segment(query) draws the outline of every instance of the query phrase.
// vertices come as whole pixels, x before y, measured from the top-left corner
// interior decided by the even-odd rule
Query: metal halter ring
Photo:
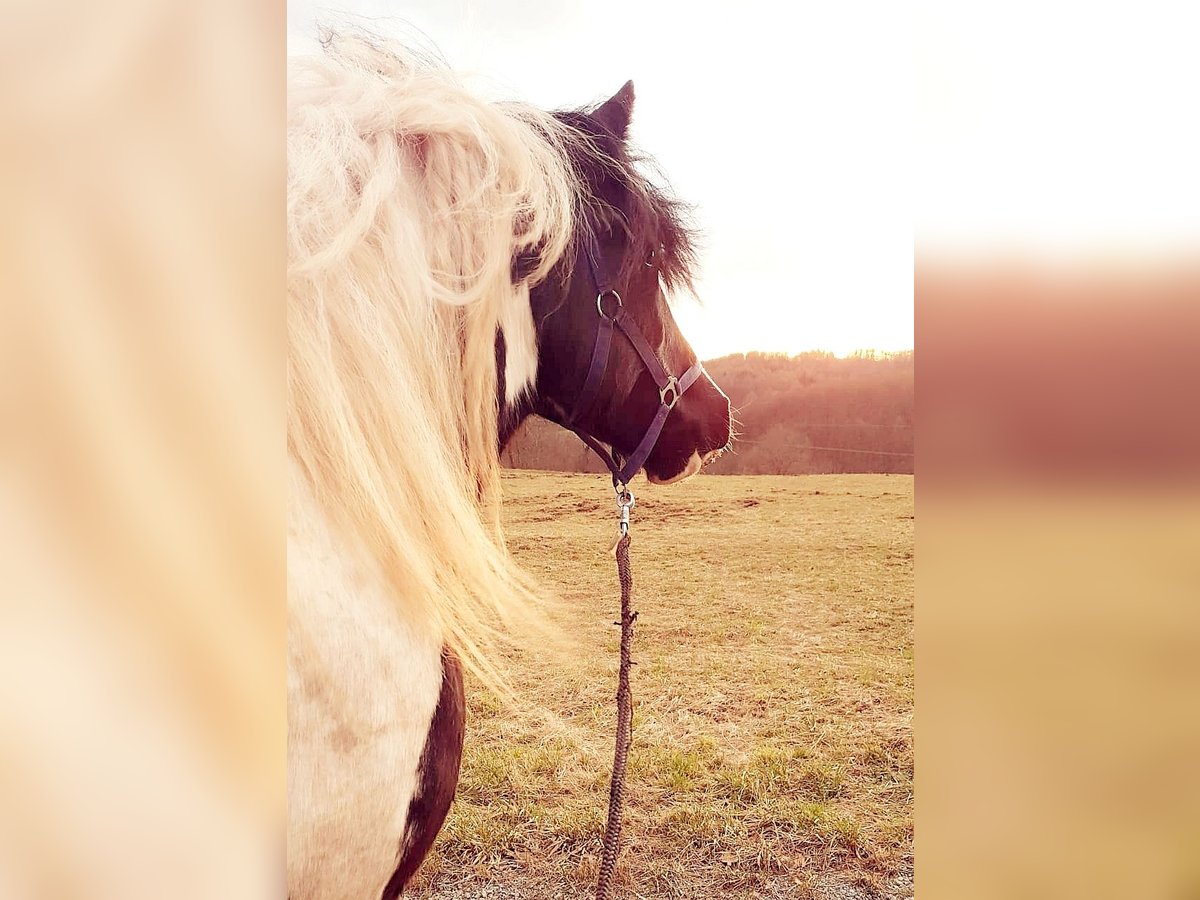
[[[635,497],[631,490],[623,483],[619,482],[613,485],[616,496],[616,501],[618,506],[624,508],[632,508],[635,503]]]
[[[611,320],[616,318],[617,312],[610,316],[606,314],[603,305],[603,301],[605,297],[610,295],[616,298],[618,312],[623,306],[623,302],[619,293],[614,288],[609,290],[598,293],[596,301],[597,309],[600,316]]]
[[[660,390],[660,400],[663,405],[671,409],[678,403],[682,393],[677,379],[674,375],[670,375],[666,384]],[[668,403],[667,396],[669,392],[672,399]]]

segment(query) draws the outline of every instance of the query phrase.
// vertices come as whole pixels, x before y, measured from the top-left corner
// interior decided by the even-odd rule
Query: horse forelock
[[[656,267],[668,291],[694,291],[697,272],[697,233],[692,221],[692,208],[673,194],[655,160],[625,140],[619,140],[604,131],[594,120],[589,109],[555,112],[555,118],[572,129],[578,138],[567,142],[565,146],[586,194],[581,203],[589,212],[588,220],[578,227],[618,228],[624,233],[628,249],[622,260],[621,280],[631,277],[639,266],[649,263]]]

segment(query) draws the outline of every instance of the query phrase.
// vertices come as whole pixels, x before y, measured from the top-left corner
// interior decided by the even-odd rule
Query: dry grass
[[[649,898],[722,897],[864,898],[912,895],[913,481],[909,475],[699,477],[665,489],[642,484],[634,514],[632,557],[639,622],[634,645],[635,738],[630,760],[624,847],[617,875],[624,895]],[[457,803],[417,887],[416,896],[553,898],[587,896],[596,872],[611,759],[617,641],[614,508],[604,477],[523,472],[505,475],[508,539],[514,554],[565,600],[558,616],[572,643],[563,651],[513,660],[514,679],[534,708],[513,710],[472,689],[465,757]]]

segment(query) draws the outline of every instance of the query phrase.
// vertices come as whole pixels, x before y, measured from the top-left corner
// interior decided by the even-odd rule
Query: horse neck
[[[510,406],[506,409],[502,398],[498,426],[499,449],[502,453],[512,437],[526,418],[534,412],[534,401],[528,394],[524,394],[516,407]]]

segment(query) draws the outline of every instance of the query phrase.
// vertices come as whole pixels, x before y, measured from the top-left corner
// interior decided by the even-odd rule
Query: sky
[[[556,108],[604,100],[632,77],[637,91],[632,138],[656,158],[678,195],[695,205],[702,236],[700,300],[676,305],[681,325],[702,358],[743,351],[898,350],[913,347],[913,253],[926,260],[980,263],[998,259],[1123,264],[1200,255],[1200,118],[1195,111],[1200,72],[1200,5],[1169,0],[1100,4],[1090,0],[1013,0],[1001,5],[949,0],[881,0],[860,3],[682,2],[678,0],[288,0],[289,51],[310,47],[316,21],[335,22],[347,13],[382,33],[420,37],[486,93]]]
[[[1008,254],[1071,262],[1137,264],[1196,256],[1200,241],[1200,117],[1198,113],[1200,4],[1170,0],[1109,3],[1068,0],[1011,0],[1003,4],[964,3],[959,0],[921,0],[914,5],[914,223],[918,246],[948,257]]]
[[[909,16],[902,4],[876,4],[868,14],[854,4],[822,3],[798,10],[782,4],[532,0],[391,0],[288,1],[289,52],[311,47],[316,22],[356,21],[384,34],[415,37],[433,46],[484,95],[526,100],[544,108],[576,107],[605,99],[631,78],[637,93],[631,137],[656,160],[676,193],[695,207],[702,238],[699,302],[681,301],[675,309],[682,329],[702,358],[755,350],[795,353],[818,348],[844,355],[857,349],[900,350],[913,347],[911,179],[907,158],[911,114]]]

